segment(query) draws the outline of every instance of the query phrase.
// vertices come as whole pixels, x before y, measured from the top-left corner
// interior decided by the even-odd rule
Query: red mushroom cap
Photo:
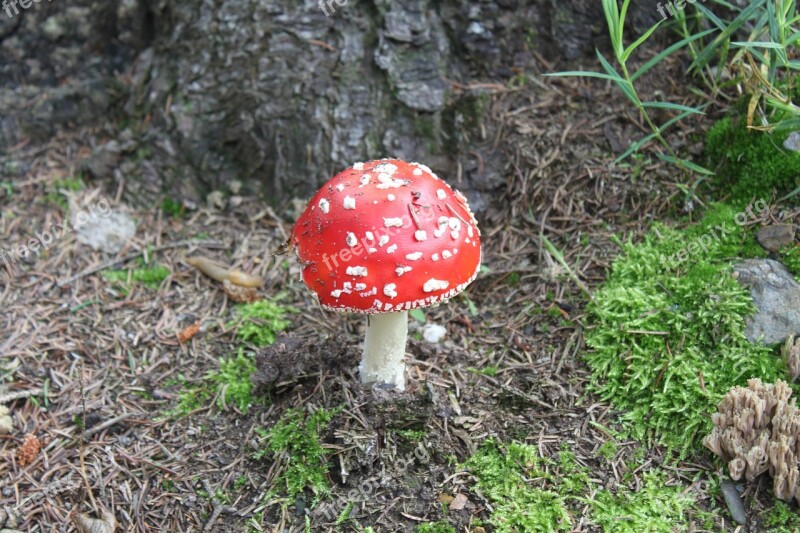
[[[293,228],[291,239],[303,267],[303,278],[307,286],[316,294],[321,305],[330,310],[369,313],[393,312],[429,306],[452,298],[476,278],[481,262],[480,232],[465,197],[441,180],[427,166],[393,159],[384,159],[354,165],[335,176],[313,197]]]

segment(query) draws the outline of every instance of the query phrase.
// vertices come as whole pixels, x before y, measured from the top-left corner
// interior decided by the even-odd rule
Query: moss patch
[[[717,185],[730,193],[732,202],[737,205],[745,205],[753,196],[768,199],[776,190],[779,197],[785,196],[800,186],[800,153],[783,149],[783,143],[789,132],[776,132],[772,134],[755,131],[748,131],[740,121],[727,117],[716,123],[709,131],[706,138],[707,167],[717,172]]]
[[[495,509],[489,520],[498,532],[571,530],[574,521],[570,512],[570,504],[578,514],[588,503],[589,509],[588,520],[605,531],[626,533],[653,532],[669,532],[688,529],[689,512],[695,517],[701,515],[692,496],[684,494],[682,486],[666,486],[666,473],[657,469],[644,475],[642,488],[635,492],[625,485],[618,486],[613,492],[602,488],[590,478],[589,469],[578,464],[570,451],[562,450],[555,459],[541,458],[534,446],[516,443],[509,444],[503,451],[492,441],[487,441],[464,465],[478,480],[478,487]]]
[[[744,336],[744,320],[754,309],[748,293],[730,275],[730,259],[761,254],[750,235],[734,222],[735,210],[726,206],[715,206],[700,223],[682,232],[657,223],[640,244],[624,243],[622,256],[614,262],[607,282],[596,291],[588,309],[594,327],[587,333],[587,345],[593,350],[585,356],[592,373],[591,388],[605,400],[624,411],[623,420],[628,430],[638,439],[654,437],[660,442],[683,452],[696,445],[710,429],[709,413],[714,412],[717,403],[730,387],[745,384],[748,378],[757,377],[769,382],[784,376],[783,363],[771,349],[750,344]]]
[[[785,247],[780,251],[781,261],[793,275],[800,276],[800,246],[794,244]]]
[[[265,448],[254,455],[255,460],[270,455],[274,461],[281,461],[285,463],[275,480],[271,492],[276,496],[281,495],[285,497],[287,502],[293,502],[307,487],[315,494],[315,502],[329,492],[328,469],[327,454],[321,444],[320,433],[326,431],[330,421],[338,411],[321,409],[308,414],[299,408],[287,411],[271,430],[258,430],[259,435],[264,439]]]
[[[184,416],[206,404],[210,400],[216,396],[218,408],[223,409],[235,406],[239,411],[246,413],[253,402],[252,391],[253,387],[250,377],[256,370],[253,355],[245,353],[241,347],[234,358],[219,358],[219,370],[209,372],[200,384],[186,386],[180,393],[178,406],[171,412],[169,416]]]
[[[490,501],[494,508],[490,521],[498,532],[533,531],[567,531],[571,529],[572,521],[563,497],[557,492],[547,488],[552,482],[552,478],[545,470],[545,463],[533,446],[511,443],[505,451],[501,451],[493,441],[487,441],[464,465],[478,480],[478,487],[483,495]]]
[[[170,270],[164,266],[154,262],[146,263],[140,258],[135,269],[116,269],[103,272],[103,276],[109,281],[120,285],[127,290],[132,283],[139,283],[151,289],[157,289],[162,282],[169,276]]]
[[[666,486],[664,474],[656,472],[648,472],[643,475],[643,486],[639,492],[624,490],[614,494],[607,490],[599,491],[592,502],[593,511],[592,516],[593,522],[601,527],[603,531],[622,533],[660,532],[669,533],[675,531],[676,526],[686,522],[686,513],[695,503],[693,498],[682,493],[682,486]]]
[[[290,309],[280,305],[274,301],[266,300],[260,300],[253,303],[240,305],[236,307],[239,320],[236,324],[237,336],[242,340],[258,347],[263,347],[273,343],[276,338],[276,334],[288,327],[289,323],[284,317]]]

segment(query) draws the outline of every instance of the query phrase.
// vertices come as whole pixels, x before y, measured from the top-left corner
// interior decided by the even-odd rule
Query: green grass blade
[[[544,76],[553,77],[587,77],[603,79],[615,81],[625,81],[618,76],[614,76],[602,73],[590,71],[562,71],[564,72],[548,73]]]
[[[696,108],[691,107],[679,104],[668,102],[660,102],[654,101],[652,102],[644,102],[642,107],[649,108],[666,109],[680,111],[685,111],[691,114],[705,114],[705,112]]]
[[[643,65],[631,77],[631,82],[635,81],[642,75],[659,63],[666,57],[688,44],[716,31],[713,29],[709,29],[681,40],[665,49]]]
[[[714,172],[685,159],[680,158],[676,158],[668,154],[658,153],[657,156],[662,160],[688,168],[694,171],[704,175],[714,175]]]
[[[638,107],[640,102],[638,97],[636,94],[634,89],[630,83],[622,77],[604,57],[598,50],[597,55],[602,66],[617,85],[631,102]]]
[[[659,21],[649,29],[624,51],[621,58],[623,62],[627,61],[630,56],[635,49],[648,39],[653,32],[658,28],[663,21]]]
[[[657,137],[657,133],[651,133],[639,140],[631,144],[629,148],[614,160],[614,163],[617,164],[621,162],[631,155],[632,153],[636,152],[644,145],[648,142]]]
[[[740,47],[750,49],[760,48],[764,48],[782,50],[783,46],[777,43],[768,41],[759,41],[747,42],[735,41],[730,43],[733,46]]]
[[[730,37],[752,18],[753,14],[762,7],[766,0],[752,0],[749,6],[740,12],[738,16],[727,25],[723,24],[720,34],[704,49],[700,52],[689,68],[689,71],[705,67],[710,61],[716,49],[725,42],[729,41]],[[695,3],[695,8],[709,18],[713,17],[713,13],[704,6],[699,3]]]

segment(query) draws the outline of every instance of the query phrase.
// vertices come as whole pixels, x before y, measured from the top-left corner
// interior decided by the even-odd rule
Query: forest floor
[[[464,295],[411,320],[408,353],[408,389],[404,393],[361,386],[356,375],[364,318],[321,311],[301,282],[296,258],[272,255],[286,239],[298,207],[277,214],[263,203],[225,190],[226,204],[185,211],[172,204],[127,210],[137,222],[136,238],[115,256],[96,252],[66,232],[45,251],[0,268],[0,351],[3,374],[0,400],[8,399],[15,431],[0,437],[0,508],[13,515],[21,531],[74,531],[68,524],[78,514],[108,510],[124,531],[362,531],[370,526],[375,531],[449,531],[494,531],[491,515],[501,507],[476,469],[495,460],[496,475],[506,475],[493,451],[517,442],[543,459],[528,458],[529,485],[541,491],[518,491],[522,500],[545,510],[555,497],[569,512],[556,520],[561,530],[606,531],[594,517],[601,494],[654,491],[647,472],[662,471],[657,488],[672,487],[695,501],[683,511],[684,523],[696,530],[735,530],[719,495],[708,490],[720,470],[710,454],[699,453],[679,462],[665,461],[665,450],[623,437],[618,413],[592,396],[583,360],[586,293],[599,285],[618,250],[614,235],[639,237],[653,220],[673,221],[691,207],[672,170],[648,155],[625,165],[609,165],[620,148],[645,133],[624,97],[608,84],[575,80],[543,80],[532,72],[527,81],[492,94],[485,116],[485,142],[508,156],[507,187],[490,211],[481,215],[485,268]],[[126,184],[90,183],[78,179],[80,162],[92,153],[84,134],[61,134],[46,145],[16,147],[4,163],[28,168],[25,177],[0,186],[3,249],[18,245],[69,216],[65,189],[87,207],[104,199],[119,207]],[[265,279],[261,295],[276,314],[262,327],[279,335],[276,343],[260,350],[251,331],[243,329],[242,310],[219,285],[186,263],[187,255],[212,258]],[[761,513],[772,501],[762,482],[749,500],[747,532],[763,529]],[[681,150],[699,154],[702,125],[686,125],[670,135]],[[684,95],[680,63],[665,64],[666,91]],[[447,339],[435,345],[421,339],[422,320],[447,327]],[[20,453],[25,434],[33,434],[42,446],[32,457]],[[540,233],[556,245],[581,285],[543,244]],[[249,391],[249,374],[255,367],[259,387]]]

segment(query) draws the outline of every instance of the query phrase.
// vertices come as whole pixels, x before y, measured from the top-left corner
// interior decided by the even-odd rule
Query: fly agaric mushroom
[[[425,165],[391,159],[354,164],[328,181],[311,200],[293,228],[290,242],[303,266],[303,280],[324,308],[335,311],[368,314],[367,327],[360,370],[361,381],[392,384],[400,390],[405,390],[405,355],[408,310],[440,304],[458,294],[476,278],[481,261],[480,232],[465,197],[441,180]]]

